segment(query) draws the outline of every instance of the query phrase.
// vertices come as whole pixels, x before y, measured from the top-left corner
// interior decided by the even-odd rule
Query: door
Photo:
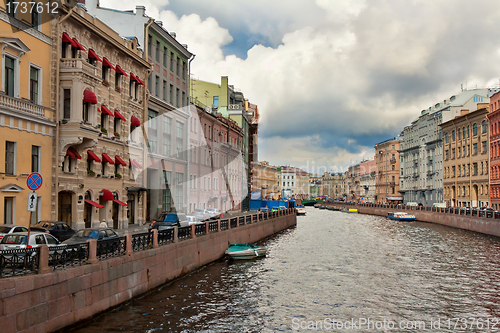
[[[118,224],[119,208],[119,204],[115,202],[113,202],[113,211],[112,215],[113,223],[113,227],[114,229],[118,229]]]
[[[133,194],[129,194],[127,204],[129,205],[127,210],[128,218],[128,223],[131,224],[135,224],[135,211],[134,196]]]

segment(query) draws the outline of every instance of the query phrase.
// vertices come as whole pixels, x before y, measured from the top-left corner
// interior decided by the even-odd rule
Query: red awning
[[[73,40],[76,45],[75,47],[80,50],[82,51],[86,51],[86,49],[78,42],[76,38],[73,38]]]
[[[115,155],[115,162],[116,164],[120,164],[125,167],[127,166],[125,162],[117,155]]]
[[[102,192],[102,198],[100,198],[104,201],[113,201],[114,199],[114,197],[111,191],[107,190],[108,189],[103,189]]]
[[[103,162],[107,162],[113,165],[114,165],[114,161],[106,154],[104,153],[102,154]]]
[[[101,112],[103,112],[107,114],[112,117],[114,117],[114,115],[105,105],[101,105]]]
[[[102,61],[98,55],[96,54],[94,50],[90,49],[88,51],[88,57],[91,58],[95,58],[97,61],[102,62]]]
[[[140,169],[142,169],[142,167],[138,162],[133,159],[129,159],[130,165]]]
[[[123,207],[128,207],[129,205],[119,200],[113,200],[114,202],[119,204],[120,205],[125,206]]]
[[[72,147],[69,147],[67,150],[67,155],[71,156],[70,157],[70,158],[74,158],[81,159],[81,155]]]
[[[130,80],[133,81],[139,82],[137,80],[137,79],[133,73],[130,73]]]
[[[99,203],[89,200],[85,200],[85,203],[87,203],[97,208],[104,208],[104,206],[99,204]]]
[[[144,82],[142,82],[142,79],[141,81],[139,77],[136,77],[136,81],[140,84],[144,86],[145,86]]]
[[[115,69],[117,73],[121,74],[127,77],[128,77],[128,76],[119,65],[116,65],[116,69]]]
[[[139,127],[141,125],[140,121],[137,117],[133,116],[131,118],[131,126]]]
[[[88,89],[84,91],[84,97],[83,101],[86,102],[93,104],[97,104],[97,100],[96,95],[90,90]]]
[[[107,66],[116,71],[115,67],[111,64],[107,58],[103,58],[103,66]]]
[[[87,151],[88,157],[88,159],[91,159],[97,162],[98,163],[102,162],[101,161],[100,159],[93,151],[89,150]]]
[[[120,120],[126,121],[126,120],[121,114],[118,110],[115,110],[114,112],[114,116],[117,118],[122,119]]]
[[[78,47],[78,44],[74,41],[76,40],[71,39],[67,33],[65,32],[63,32],[62,36],[62,40],[63,42],[67,42],[71,44],[74,47]]]

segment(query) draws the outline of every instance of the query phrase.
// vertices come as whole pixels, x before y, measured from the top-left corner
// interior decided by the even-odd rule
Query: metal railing
[[[18,276],[35,273],[38,271],[39,255],[40,252],[38,247],[36,248],[26,249],[4,250],[0,251],[0,277],[5,277]]]
[[[5,277],[18,276],[35,273],[47,273],[51,271],[88,264],[94,264],[101,260],[126,255],[130,255],[135,252],[142,251],[165,245],[198,237],[202,237],[207,234],[207,225],[209,234],[243,226],[253,223],[262,222],[273,217],[291,214],[295,214],[295,209],[288,209],[284,211],[250,214],[222,220],[210,220],[205,223],[182,227],[177,227],[161,230],[151,230],[147,232],[136,234],[127,234],[121,237],[103,240],[92,240],[82,243],[51,247],[43,246],[29,249],[7,250],[0,251],[0,278]]]

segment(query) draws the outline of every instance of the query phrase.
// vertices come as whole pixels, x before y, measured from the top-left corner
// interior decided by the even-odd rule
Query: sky
[[[146,6],[146,14],[163,22],[164,28],[177,33],[177,39],[196,55],[191,70],[192,78],[219,83],[221,76],[228,76],[230,84],[241,90],[250,102],[258,105],[261,118],[259,129],[259,161],[267,160],[274,165],[291,165],[315,173],[319,170],[342,171],[350,164],[365,159],[374,159],[374,144],[396,136],[425,109],[461,91],[461,87],[473,88],[498,87],[500,75],[500,3],[495,0],[281,0],[141,0],[140,4]],[[100,0],[100,6],[121,9],[134,9],[138,0]]]

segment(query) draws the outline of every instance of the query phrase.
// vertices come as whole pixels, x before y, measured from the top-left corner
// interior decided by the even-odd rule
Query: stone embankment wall
[[[433,223],[439,224],[462,229],[481,233],[496,236],[500,236],[500,216],[491,212],[487,212],[469,211],[451,208],[410,207],[393,206],[389,206],[369,204],[361,204],[359,205],[334,203],[333,206],[353,208],[358,208],[358,213],[374,215],[386,216],[388,212],[395,212],[400,211],[407,212],[414,215],[418,221]]]
[[[89,264],[48,273],[0,279],[0,331],[4,333],[17,332],[49,332],[60,330],[151,290],[173,279],[221,258],[230,243],[253,243],[297,224],[294,209],[289,209],[264,220],[221,231],[219,222],[218,231],[196,237],[193,232],[190,239],[159,246],[156,238],[153,248],[137,252],[129,252],[125,255]]]

